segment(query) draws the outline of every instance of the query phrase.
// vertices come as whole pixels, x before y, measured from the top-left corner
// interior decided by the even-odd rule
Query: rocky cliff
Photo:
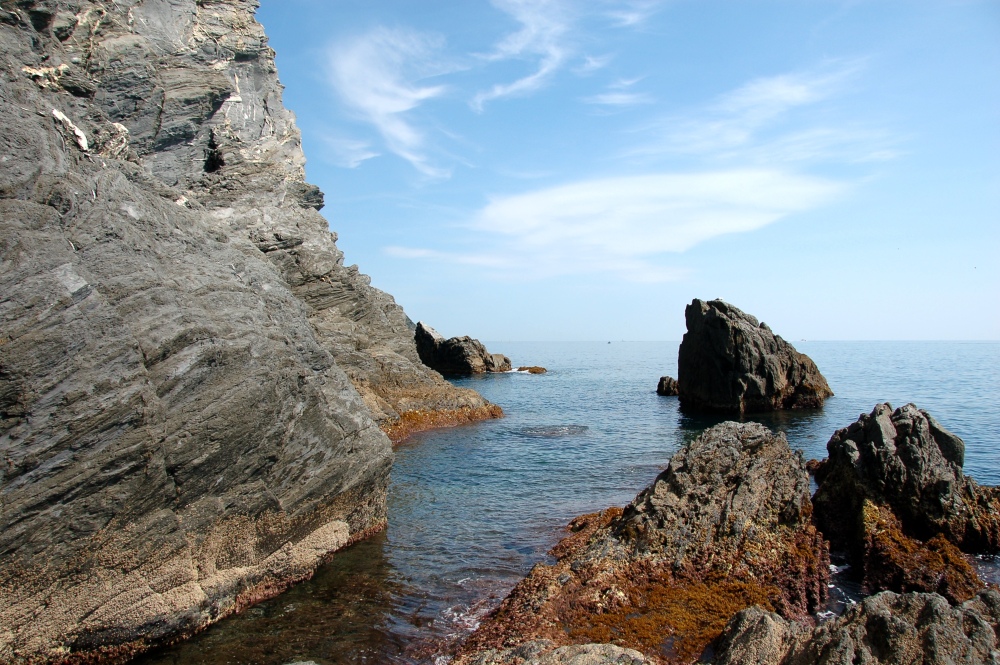
[[[196,630],[309,574],[331,552],[383,526],[392,446],[380,428],[401,437],[412,428],[499,414],[475,392],[455,389],[418,361],[410,319],[353,266],[347,268],[322,215],[323,194],[304,181],[304,159],[292,114],[283,108],[273,57],[250,0],[4,0],[0,6],[0,408],[0,662],[85,659],[129,654]]]

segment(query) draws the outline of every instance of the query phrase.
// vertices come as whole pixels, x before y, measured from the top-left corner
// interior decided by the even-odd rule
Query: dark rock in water
[[[809,357],[798,352],[788,343],[755,318],[720,300],[704,301],[696,299],[684,309],[687,329],[680,345],[678,359],[679,398],[683,408],[698,411],[744,414],[753,412],[820,407],[826,398],[833,395],[826,380]]]
[[[521,366],[517,368],[517,372],[524,372],[532,374],[543,374],[547,373],[546,368],[538,366]]]
[[[817,663],[832,665],[919,663],[924,665],[983,664],[1000,662],[997,636],[1000,632],[1000,594],[995,590],[984,590],[976,597],[958,606],[953,606],[938,594],[912,593],[901,595],[890,592],[878,593],[849,608],[842,616],[815,627],[788,621],[774,613],[755,607],[739,612],[727,626],[711,662],[715,665],[810,665]]]
[[[571,533],[550,552],[558,559],[554,565],[538,564],[464,644],[455,663],[474,663],[482,652],[515,648],[530,640],[548,640],[554,645],[608,642],[639,650],[655,662],[692,662],[721,631],[732,614],[760,603],[788,618],[804,618],[825,602],[830,565],[825,543],[811,523],[809,481],[800,455],[792,452],[783,436],[755,423],[728,423],[711,428],[676,453],[667,469],[622,512],[619,508],[577,518],[570,525]]]
[[[659,380],[656,390],[657,394],[663,396],[677,396],[679,392],[678,384],[676,380],[669,376],[662,376]]]
[[[466,375],[490,372],[506,372],[511,370],[511,361],[503,354],[490,354],[479,340],[465,336],[446,339],[429,326],[419,321],[415,333],[416,346],[421,360],[425,365],[445,375]]]
[[[182,637],[306,577],[336,550],[383,527],[392,449],[381,429],[414,412],[488,416],[495,408],[472,391],[456,389],[418,361],[411,322],[391,297],[373,288],[356,267],[347,267],[323,216],[319,191],[304,181],[304,158],[292,114],[283,107],[273,53],[253,15],[257,2],[242,0],[106,0],[23,0],[0,8],[0,144],[0,662],[87,661],[97,657],[118,658]]]
[[[864,583],[869,590],[916,590],[940,592],[958,601],[969,597],[982,583],[957,549],[973,553],[996,553],[1000,547],[1000,495],[995,488],[982,487],[963,474],[964,442],[937,423],[928,413],[910,404],[895,410],[888,404],[878,404],[871,414],[862,414],[856,422],[836,432],[827,445],[829,456],[816,477],[819,487],[814,499],[817,524],[833,548],[848,551],[855,565],[864,570]]]

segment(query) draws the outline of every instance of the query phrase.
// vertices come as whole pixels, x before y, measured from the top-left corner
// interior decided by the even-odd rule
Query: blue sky
[[[326,193],[325,214],[347,258],[399,301],[413,319],[426,321],[447,336],[467,334],[486,340],[678,340],[684,332],[683,308],[693,298],[722,298],[761,318],[786,339],[1000,339],[1000,2],[901,1],[509,0],[446,2],[408,0],[262,0],[258,14],[276,51],[285,104],[296,113],[303,136],[308,178]]]

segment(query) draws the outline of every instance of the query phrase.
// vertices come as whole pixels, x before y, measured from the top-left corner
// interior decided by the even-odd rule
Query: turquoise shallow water
[[[654,391],[659,375],[676,375],[677,343],[491,343],[489,350],[508,354],[515,364],[546,366],[548,375],[506,374],[458,380],[505,408],[505,419],[414,436],[398,448],[390,490],[388,532],[344,551],[307,583],[223,622],[190,641],[143,658],[143,663],[424,663],[443,662],[447,647],[474,627],[478,618],[498,601],[563,534],[562,528],[573,516],[628,502],[662,470],[679,444],[721,419],[689,417],[679,412],[676,398],[658,397]],[[798,342],[795,347],[814,358],[836,394],[822,410],[754,417],[768,426],[786,432],[791,446],[820,459],[831,434],[884,400],[896,406],[913,401],[966,441],[966,472],[982,484],[1000,485],[1000,343],[904,342]],[[983,572],[999,582],[994,562],[983,562]]]

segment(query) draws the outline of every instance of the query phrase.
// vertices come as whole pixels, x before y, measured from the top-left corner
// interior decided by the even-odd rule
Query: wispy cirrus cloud
[[[814,70],[754,79],[703,107],[682,115],[667,116],[645,128],[641,145],[626,151],[627,156],[656,155],[667,153],[758,163],[767,163],[832,159],[847,161],[887,158],[895,152],[888,137],[877,131],[829,124],[818,126],[812,118],[797,122],[792,121],[800,109],[813,107],[842,95],[863,68],[862,61],[838,61]]]
[[[610,84],[605,92],[582,98],[584,103],[600,106],[620,108],[653,103],[653,97],[647,93],[633,91],[632,87],[642,79],[642,77],[630,79],[620,79]]]
[[[393,247],[393,256],[472,264],[495,269],[495,275],[523,279],[565,274],[612,273],[633,281],[671,281],[682,277],[684,272],[663,262],[663,254],[684,252],[697,245],[723,235],[748,232],[767,226],[785,217],[829,202],[843,192],[846,185],[833,180],[764,169],[748,169],[694,173],[663,173],[582,181],[510,196],[497,197],[479,211],[469,226],[483,237],[476,245],[494,247],[493,252],[451,253]]]
[[[520,29],[504,37],[491,52],[481,57],[489,61],[497,61],[513,59],[530,59],[535,61],[534,70],[528,75],[507,83],[499,83],[475,95],[470,103],[473,109],[481,112],[487,102],[500,98],[528,94],[545,86],[556,72],[565,64],[571,53],[571,48],[567,42],[571,21],[567,4],[561,0],[493,0],[494,6],[513,17],[520,25]]]
[[[343,167],[353,169],[361,165],[365,161],[380,156],[379,152],[375,151],[368,141],[326,135],[320,137],[328,151],[325,156],[329,161]]]
[[[347,41],[333,44],[328,51],[329,80],[345,105],[378,130],[388,150],[408,161],[423,174],[436,178],[448,177],[450,171],[433,164],[427,154],[425,133],[409,119],[408,113],[426,101],[442,95],[446,89],[444,85],[427,85],[420,82],[428,77],[450,72],[455,68],[437,58],[443,42],[440,38],[408,29],[391,29],[382,27]]]
[[[606,11],[607,15],[616,27],[635,27],[645,22],[658,11],[662,4],[662,0],[626,0],[622,2],[616,2],[614,7]]]
[[[574,68],[573,72],[579,76],[588,76],[608,66],[615,57],[611,54],[606,54],[598,56],[584,56],[582,63]]]

